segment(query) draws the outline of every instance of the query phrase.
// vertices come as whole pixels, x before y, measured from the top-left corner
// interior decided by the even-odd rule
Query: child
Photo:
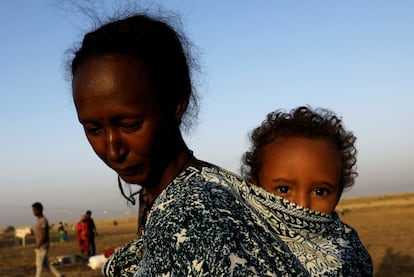
[[[254,184],[270,192],[267,197],[275,207],[274,222],[273,227],[288,246],[295,254],[312,276],[316,275],[321,276],[372,276],[372,264],[370,256],[360,241],[355,230],[341,221],[334,211],[344,189],[352,186],[357,175],[355,171],[356,158],[355,137],[352,133],[344,129],[341,119],[329,110],[323,109],[313,110],[309,107],[299,107],[288,113],[278,110],[267,115],[267,119],[260,126],[253,130],[251,137],[252,145],[250,151],[244,154],[243,158],[242,175]]]

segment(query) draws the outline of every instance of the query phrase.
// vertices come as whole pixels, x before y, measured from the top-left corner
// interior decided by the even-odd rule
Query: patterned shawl
[[[282,223],[283,210],[278,214],[271,202],[271,194],[248,184],[240,177],[213,165],[207,164],[201,167],[190,167],[179,175],[156,199],[151,210],[143,237],[131,241],[109,258],[102,270],[105,276],[311,276],[308,262],[314,262],[318,265],[325,262],[314,259],[316,251],[311,247],[307,250],[311,253],[303,259],[301,254],[304,248],[295,249],[294,239],[291,244],[286,238],[295,237],[287,235],[291,231],[275,232],[279,227],[283,228],[289,224]],[[334,272],[329,268],[321,272],[333,272],[330,276],[358,276],[356,275],[341,275],[341,265],[337,265]],[[349,237],[343,236],[344,242],[338,245],[343,247]],[[348,257],[339,261],[348,262]],[[355,234],[351,228],[347,227],[350,232]],[[326,242],[330,247],[332,243]],[[357,245],[352,242],[350,246]]]
[[[373,269],[371,257],[363,245],[354,229],[341,221],[336,213],[331,215],[316,211],[311,210],[300,206],[254,185],[249,185],[245,188],[238,186],[232,186],[251,206],[261,214],[279,236],[299,260],[309,273],[313,276],[373,276]]]

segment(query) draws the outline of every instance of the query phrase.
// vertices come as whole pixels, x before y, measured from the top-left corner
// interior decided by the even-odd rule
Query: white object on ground
[[[31,228],[29,227],[24,227],[22,228],[16,228],[15,231],[15,237],[21,239],[22,241],[22,246],[25,246],[26,244],[26,236],[31,234]]]
[[[89,261],[88,266],[95,270],[95,269],[99,269],[102,268],[107,259],[103,254],[98,254],[100,255],[96,255],[89,257]]]

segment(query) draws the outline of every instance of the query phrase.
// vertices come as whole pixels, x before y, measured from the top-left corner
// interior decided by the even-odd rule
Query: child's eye
[[[276,189],[276,191],[282,194],[287,194],[289,191],[289,187],[287,186],[278,186]]]
[[[328,190],[324,188],[317,188],[316,190],[315,188],[314,194],[318,196],[324,196],[328,194]]]

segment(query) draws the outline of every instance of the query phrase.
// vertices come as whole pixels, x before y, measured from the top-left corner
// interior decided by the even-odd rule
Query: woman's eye
[[[278,192],[282,194],[285,194],[289,192],[289,190],[288,186],[279,186],[276,188],[277,192]]]
[[[316,190],[315,188],[314,194],[318,196],[324,196],[328,194],[328,193],[327,189],[323,188],[317,188]]]
[[[134,123],[130,124],[124,124],[122,127],[127,131],[132,132],[137,130],[141,127],[141,123]]]
[[[85,133],[88,135],[92,135],[95,136],[100,134],[102,129],[100,127],[96,126],[84,126]]]

